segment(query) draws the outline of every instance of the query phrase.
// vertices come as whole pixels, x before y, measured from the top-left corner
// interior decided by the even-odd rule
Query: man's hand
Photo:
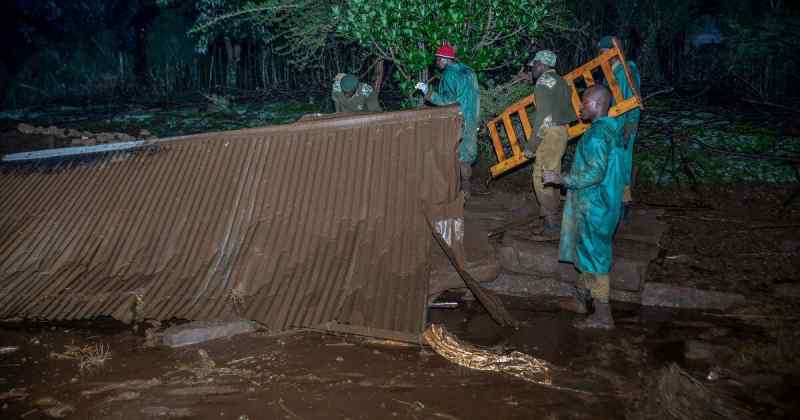
[[[544,170],[543,173],[543,183],[544,185],[551,184],[561,184],[561,177],[559,173],[554,171],[550,171]]]
[[[525,144],[523,148],[523,155],[528,159],[533,159],[535,155],[535,153],[530,147],[528,144]]]
[[[427,83],[423,82],[419,82],[415,85],[415,89],[420,90],[423,94],[427,94],[429,87]]]

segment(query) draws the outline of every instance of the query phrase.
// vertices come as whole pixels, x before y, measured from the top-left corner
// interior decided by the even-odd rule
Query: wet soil
[[[575,316],[558,310],[557,301],[552,299],[505,299],[508,306],[522,325],[518,330],[500,330],[476,302],[460,302],[460,308],[431,310],[430,321],[442,323],[463,340],[502,351],[516,349],[549,361],[558,367],[552,376],[556,388],[528,383],[502,374],[478,372],[453,365],[426,348],[373,341],[357,337],[304,332],[279,337],[256,333],[175,349],[148,347],[145,338],[121,325],[103,321],[78,326],[56,325],[49,326],[6,323],[0,331],[0,346],[17,346],[20,351],[0,357],[0,392],[3,418],[53,418],[46,411],[53,400],[68,406],[65,417],[79,419],[224,418],[235,419],[366,419],[389,418],[422,419],[528,419],[533,418],[574,419],[601,419],[624,418],[634,410],[646,377],[668,362],[676,362],[698,377],[704,378],[713,366],[686,360],[683,353],[686,340],[726,328],[730,340],[764,335],[760,328],[738,325],[737,321],[686,311],[667,311],[620,305],[614,309],[619,328],[612,332],[583,332],[570,326]],[[81,370],[77,361],[57,357],[70,346],[107,345],[112,355],[102,366]],[[765,418],[778,418],[793,406],[788,403],[755,401],[746,386],[727,385],[728,392],[739,393]],[[780,384],[771,384],[773,399],[789,392],[791,378],[779,376]]]

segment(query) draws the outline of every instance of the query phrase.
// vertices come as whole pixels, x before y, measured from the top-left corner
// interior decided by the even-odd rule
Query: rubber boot
[[[612,315],[610,303],[606,302],[600,302],[596,300],[594,302],[594,313],[588,317],[582,320],[576,321],[572,324],[579,329],[599,329],[610,330],[615,328],[614,320]]]
[[[471,184],[470,180],[472,173],[472,168],[470,164],[462,162],[459,162],[461,189],[464,194],[465,201],[471,197]]]
[[[575,286],[572,297],[565,301],[559,302],[560,309],[580,314],[587,314],[589,309],[589,305],[591,301],[590,291],[587,289]]]
[[[539,195],[540,206],[540,210],[543,214],[543,228],[538,232],[531,239],[535,241],[551,241],[560,239],[561,217],[557,200],[555,195],[548,189]]]
[[[561,215],[557,213],[550,213],[545,215],[544,220],[544,227],[543,234],[554,236],[558,237],[560,235],[561,225]]]

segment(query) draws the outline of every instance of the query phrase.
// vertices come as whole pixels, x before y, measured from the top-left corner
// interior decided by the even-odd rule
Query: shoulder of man
[[[623,127],[623,123],[620,118],[605,117],[595,120],[590,127],[594,135],[601,137],[607,141],[611,141],[612,146],[621,146],[624,144]]]
[[[540,75],[536,82],[536,86],[547,87],[545,88],[551,89],[557,84],[559,76],[553,72],[547,72]]]

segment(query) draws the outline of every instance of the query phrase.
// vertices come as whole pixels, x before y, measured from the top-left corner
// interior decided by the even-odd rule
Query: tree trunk
[[[226,75],[226,86],[229,90],[237,88],[237,77],[238,65],[241,55],[241,45],[234,45],[230,38],[231,37],[224,37],[227,58]]]
[[[373,84],[374,95],[379,95],[381,90],[382,85],[384,76],[384,59],[380,58],[376,60]]]

